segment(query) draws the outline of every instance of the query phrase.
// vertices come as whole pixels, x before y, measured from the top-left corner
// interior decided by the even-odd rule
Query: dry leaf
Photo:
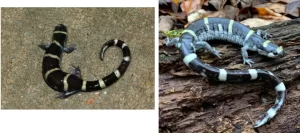
[[[186,70],[177,72],[173,71],[175,70],[173,69],[169,72],[173,75],[182,77],[189,76],[198,76],[199,74],[195,72],[190,70]]]
[[[249,8],[244,8],[240,10],[238,14],[238,18],[236,19],[240,20],[243,20],[248,18],[252,18],[252,15]]]
[[[208,14],[205,10],[201,9],[196,12],[192,13],[188,16],[188,22],[189,24],[197,20],[207,17]]]
[[[223,10],[224,13],[226,18],[233,19],[238,15],[239,11],[239,9],[230,5],[225,5],[224,9]]]
[[[244,20],[239,23],[241,23],[247,26],[252,27],[258,27],[271,24],[272,23],[276,21],[274,20],[266,20],[259,18],[250,18],[245,20]]]
[[[187,16],[185,12],[181,12],[177,13],[174,13],[174,15],[175,15],[177,19],[186,19]]]
[[[225,17],[225,13],[222,11],[220,11],[208,12],[202,9],[198,10],[198,11],[193,13],[188,16],[188,24],[189,24],[197,20],[202,19],[206,17]]]
[[[215,7],[215,10],[216,8],[219,12],[222,8],[223,10],[223,7],[225,4],[227,0],[211,0],[207,3],[209,3]]]
[[[159,4],[162,5],[167,5],[167,4],[172,2],[172,0],[159,0]]]
[[[300,1],[298,0],[271,0],[271,2],[275,2],[273,3],[277,2],[290,3],[296,1]]]
[[[296,17],[300,17],[299,11],[300,13],[299,9],[300,11],[299,7],[300,9],[300,1],[295,1],[293,2],[292,2],[286,5],[286,10],[284,11],[288,14],[290,14]]]
[[[258,6],[256,5],[260,5],[271,2],[268,0],[253,0],[251,4],[251,7]]]
[[[245,64],[233,64],[235,65],[231,65],[227,67],[225,68],[227,69],[243,69],[245,66]]]
[[[257,12],[258,12],[258,16],[261,18],[269,19],[278,20],[289,20],[291,19],[287,17],[273,11],[269,9],[265,8],[256,8]]]
[[[166,32],[164,31],[168,31],[172,29],[175,22],[175,17],[171,16],[160,16],[159,27],[159,31]]]
[[[217,11],[213,12],[209,12],[211,13],[206,16],[210,17],[220,17],[224,18],[225,17],[225,13],[222,11]]]
[[[237,6],[237,4],[242,0],[230,0],[232,6]]]
[[[273,10],[277,13],[285,13],[285,9],[286,5],[282,3],[264,3],[266,4],[261,4],[254,7],[257,8],[267,8]]]
[[[186,1],[184,3],[180,4],[180,7],[182,11],[187,11],[185,12],[189,14],[196,11],[199,9],[201,9],[201,8],[204,3],[204,0],[190,0]]]
[[[241,3],[241,5],[242,9],[248,7],[250,7],[252,5],[253,1],[254,0],[242,0]]]
[[[173,0],[173,3],[177,5],[179,4],[180,1],[181,3],[181,0]]]

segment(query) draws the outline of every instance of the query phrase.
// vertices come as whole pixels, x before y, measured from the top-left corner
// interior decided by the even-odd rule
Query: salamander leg
[[[177,38],[171,38],[173,39],[167,38],[165,38],[164,43],[166,46],[174,46],[178,47],[179,37],[175,37]]]
[[[263,30],[258,29],[256,32],[256,34],[260,36],[264,39],[268,39],[272,37],[272,35],[271,35],[265,31]]]
[[[60,92],[58,98],[59,98],[63,99],[68,97],[81,91],[77,90],[73,90],[75,91],[67,92]],[[76,67],[72,65],[73,69],[72,67],[71,74],[76,76],[80,78],[81,78],[81,72],[79,66]]]
[[[204,48],[202,49],[205,49],[216,56],[220,58],[222,57],[220,57],[221,55],[219,51],[214,48],[216,47],[212,47],[209,45],[210,44],[204,41],[197,41],[194,45],[196,50]]]
[[[248,46],[244,46],[241,48],[241,52],[243,59],[243,64],[248,63],[246,64],[250,65],[251,68],[251,62],[253,65],[254,62],[250,59],[248,57],[248,52],[247,54]]]
[[[81,71],[78,65],[77,67],[76,67],[72,65],[73,69],[72,67],[71,74],[76,76],[80,78],[81,78]]]
[[[41,49],[46,50],[49,48],[50,44],[44,43],[40,43],[42,44],[38,45]]]
[[[74,51],[75,50],[76,50],[75,46],[71,46],[67,48],[63,48],[63,51],[67,53],[70,53]]]
[[[73,90],[75,91],[67,92],[60,92],[58,96],[56,97],[59,98],[63,99],[68,97],[79,92],[78,90]]]

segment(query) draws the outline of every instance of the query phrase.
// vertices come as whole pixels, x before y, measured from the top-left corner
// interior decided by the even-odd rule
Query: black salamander
[[[103,78],[98,80],[92,81],[88,81],[82,80],[80,75],[80,71],[78,67],[74,69],[71,74],[66,72],[62,71],[60,66],[61,58],[63,52],[70,53],[76,49],[73,47],[66,48],[65,46],[67,39],[67,29],[65,25],[60,24],[55,27],[53,34],[52,41],[51,45],[41,44],[40,47],[46,51],[43,59],[42,70],[43,78],[50,87],[56,91],[61,92],[59,98],[65,98],[71,95],[81,91],[88,92],[92,91],[96,91],[107,87],[117,81],[125,72],[130,62],[131,57],[130,55],[130,51],[127,45],[123,41],[119,40],[111,40],[105,43],[102,48],[100,54],[100,59],[103,60],[104,54],[107,48],[112,46],[116,46],[122,49],[123,55],[123,59],[119,67],[115,71]]]
[[[265,114],[262,119],[256,122],[254,126],[256,128],[261,126],[267,122],[276,115],[278,110],[280,109],[284,102],[286,95],[286,89],[284,83],[280,79],[270,72],[257,69],[239,70],[229,70],[221,69],[208,65],[203,62],[197,57],[196,52],[198,49],[203,48],[215,55],[220,57],[219,51],[209,45],[206,41],[214,40],[218,40],[225,41],[240,45],[242,46],[241,51],[244,63],[251,65],[251,63],[255,63],[250,59],[248,59],[248,55],[247,50],[256,51],[260,54],[268,57],[275,58],[284,56],[285,54],[282,47],[279,47],[268,40],[264,40],[267,34],[258,34],[263,32],[258,31],[255,35],[254,30],[251,30],[247,27],[235,21],[222,18],[205,18],[205,19],[196,21],[191,24],[182,32],[181,36],[172,39],[166,38],[165,45],[170,46],[175,46],[181,50],[182,55],[184,63],[188,66],[193,70],[197,72],[211,80],[221,81],[226,82],[239,82],[253,80],[264,80],[275,86],[275,88],[277,95],[275,103]]]

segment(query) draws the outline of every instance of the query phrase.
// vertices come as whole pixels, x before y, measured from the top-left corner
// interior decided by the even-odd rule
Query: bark
[[[252,126],[256,120],[260,119],[263,114],[273,105],[276,97],[274,87],[268,83],[263,81],[259,81],[235,83],[222,83],[210,81],[194,72],[183,64],[179,51],[175,48],[160,47],[159,64],[160,75],[159,80],[159,120],[160,132],[172,132],[177,133],[188,132],[190,133],[197,132],[268,132],[277,133],[275,132],[293,133],[300,132],[300,19],[293,20],[269,25],[263,27],[259,27],[259,29],[265,30],[273,36],[270,40],[283,47],[286,53],[285,57],[277,59],[271,59],[261,56],[255,52],[250,52],[249,57],[256,63],[251,67],[242,64],[242,60],[240,47],[235,44],[227,44],[223,42],[209,42],[221,52],[223,58],[219,59],[203,51],[198,52],[198,57],[205,62],[213,66],[229,69],[241,69],[246,70],[250,68],[262,69],[273,72],[277,76],[285,83],[287,90],[287,96],[284,106],[270,122],[259,128],[254,130]]]

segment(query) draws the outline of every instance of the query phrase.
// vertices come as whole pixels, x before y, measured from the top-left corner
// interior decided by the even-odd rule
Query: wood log
[[[287,95],[284,106],[272,120],[260,128],[253,129],[254,122],[260,119],[263,114],[274,104],[276,96],[274,88],[275,87],[264,81],[258,81],[235,83],[222,83],[210,81],[189,69],[183,62],[178,49],[166,47],[160,47],[159,62],[159,120],[160,132],[171,132],[178,133],[189,132],[189,133],[210,132],[270,132],[274,133],[279,132],[293,133],[300,132],[300,19],[296,19],[285,22],[275,23],[266,26],[255,28],[258,29],[267,30],[272,36],[270,40],[283,47],[287,55],[278,59],[271,59],[262,56],[255,52],[249,52],[249,56],[255,63],[252,67],[243,64],[241,54],[240,47],[235,44],[229,44],[225,42],[208,42],[222,53],[221,60],[204,51],[197,52],[199,58],[206,63],[220,68],[231,69],[241,69],[246,70],[250,68],[255,69],[261,69],[272,72],[286,83]]]

